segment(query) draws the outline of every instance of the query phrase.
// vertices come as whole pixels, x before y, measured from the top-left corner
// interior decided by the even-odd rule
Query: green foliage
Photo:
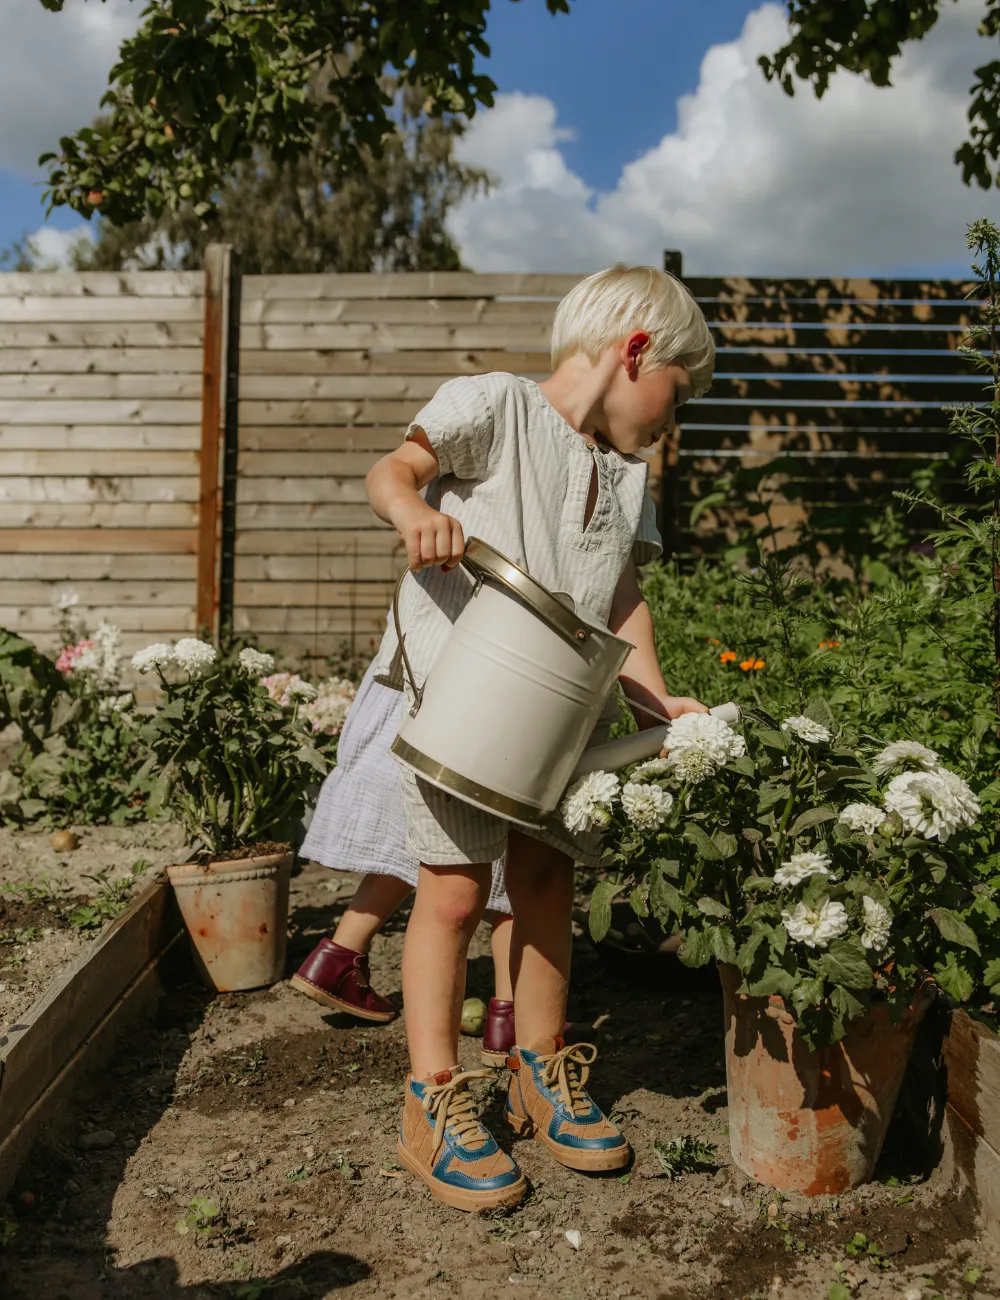
[[[140,775],[156,780],[150,799],[150,812],[168,808],[208,853],[227,851],[287,834],[289,826],[300,816],[308,788],[326,773],[326,765],[298,703],[286,710],[272,698],[254,670],[245,670],[237,654],[219,655],[211,646],[189,640],[188,645],[201,646],[201,659],[182,659],[180,672],[175,658],[156,667],[163,693],[161,702],[139,731],[144,760]]]
[[[446,229],[446,216],[456,202],[485,183],[485,174],[457,162],[452,147],[463,127],[459,117],[429,118],[423,113],[424,97],[419,88],[409,87],[397,95],[399,124],[377,158],[365,150],[362,169],[344,176],[321,137],[300,156],[280,163],[261,149],[217,181],[214,218],[206,223],[189,204],[119,226],[102,219],[95,242],[81,240],[71,256],[78,270],[120,269],[124,266],[151,269],[174,263],[185,269],[201,269],[207,244],[215,240],[233,245],[245,274],[461,270],[459,255]]]
[[[796,78],[811,82],[818,98],[825,94],[833,74],[840,69],[866,77],[876,86],[889,86],[892,67],[906,43],[922,39],[935,24],[946,0],[834,0],[787,0],[791,39],[771,57],[762,57],[759,62],[768,80],[778,80],[788,95],[794,94]],[[976,182],[984,189],[992,188],[994,166],[1000,153],[1000,62],[992,60],[975,69],[969,111],[969,138],[955,153],[966,183]],[[981,35],[993,39],[1000,33],[1000,0],[985,0],[985,13],[979,29]]]
[[[196,1196],[189,1203],[188,1212],[176,1221],[175,1227],[178,1235],[187,1235],[193,1232],[199,1236],[206,1237],[213,1234],[224,1216],[219,1206],[207,1198]]]
[[[109,869],[84,877],[93,882],[98,890],[87,904],[81,904],[71,910],[67,918],[71,926],[84,931],[101,929],[108,921],[116,919],[128,906],[132,889],[135,883],[145,866],[140,862],[134,865],[132,873],[111,881]]]
[[[667,1142],[657,1141],[653,1143],[653,1149],[661,1168],[662,1175],[674,1181],[690,1173],[711,1170],[716,1167],[717,1148],[715,1144],[700,1141],[689,1135],[683,1135]]]
[[[341,174],[358,172],[395,129],[393,96],[385,89],[384,75],[391,70],[404,85],[422,86],[428,116],[475,112],[478,105],[491,105],[495,84],[476,70],[477,57],[490,53],[484,37],[491,0],[468,0],[457,6],[432,0],[342,0],[334,5],[304,5],[295,0],[256,4],[243,0],[150,0],[138,33],[124,42],[102,103],[106,117],[61,140],[58,153],[47,154],[50,205],[68,205],[88,218],[96,210],[116,225],[188,206],[199,218],[211,213],[220,179],[263,150],[280,166],[307,154],[322,139],[332,167]],[[550,13],[568,12],[570,0],[545,0]],[[41,0],[46,9],[61,11],[64,0]]]

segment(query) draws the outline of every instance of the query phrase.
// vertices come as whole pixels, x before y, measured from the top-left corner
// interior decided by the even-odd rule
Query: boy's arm
[[[634,563],[630,561],[620,579],[613,598],[609,624],[610,630],[635,646],[620,674],[620,681],[627,697],[673,719],[689,712],[708,712],[706,706],[690,697],[674,697],[669,694],[657,659],[651,613],[641,593]],[[657,725],[657,719],[637,710],[632,709],[639,729],[647,729]]]
[[[440,564],[447,570],[455,567],[463,558],[465,543],[462,527],[458,521],[434,509],[420,496],[420,492],[439,474],[438,459],[423,431],[417,429],[403,445],[379,460],[367,475],[366,486],[370,504],[377,515],[396,529],[406,548],[409,570],[414,571]]]

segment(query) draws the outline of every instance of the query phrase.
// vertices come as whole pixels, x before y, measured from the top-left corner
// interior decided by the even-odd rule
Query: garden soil
[[[102,927],[80,928],[69,920],[76,906],[90,903],[107,885],[135,873],[136,863],[142,864],[128,898],[152,878],[154,869],[182,861],[188,856],[180,828],[169,823],[147,823],[126,827],[73,827],[79,841],[77,849],[59,853],[50,846],[50,832],[0,827],[0,1035],[24,1013],[55,974],[81,954],[98,936]]]
[[[79,1094],[69,1128],[35,1149],[0,1220],[0,1294],[7,1300],[189,1300],[357,1296],[493,1298],[654,1297],[658,1300],[750,1300],[755,1297],[819,1300],[856,1294],[866,1299],[1000,1294],[1000,1252],[996,1238],[981,1232],[968,1205],[932,1179],[922,1182],[905,1160],[906,1140],[894,1139],[873,1184],[837,1198],[779,1197],[732,1167],[727,1148],[721,995],[713,980],[669,967],[638,980],[605,961],[577,935],[570,1011],[574,1036],[597,1044],[601,1054],[590,1085],[597,1101],[619,1117],[636,1150],[635,1165],[622,1176],[588,1177],[562,1169],[531,1141],[513,1140],[501,1120],[504,1075],[484,1087],[485,1112],[499,1140],[516,1156],[531,1181],[531,1198],[512,1213],[475,1217],[442,1207],[396,1165],[396,1136],[406,1058],[404,1024],[369,1027],[325,1011],[284,984],[265,991],[211,996],[182,973],[154,1023],[131,1035],[113,1062]],[[351,893],[352,881],[311,866],[293,881],[289,970],[312,948]],[[652,1144],[684,1135],[717,1145],[714,1164],[673,1181],[663,1176]],[[377,988],[398,998],[404,917],[398,917],[376,942],[372,964]],[[480,931],[469,966],[469,992],[486,998],[491,990],[487,934]],[[462,1060],[478,1066],[478,1041],[465,1038]]]

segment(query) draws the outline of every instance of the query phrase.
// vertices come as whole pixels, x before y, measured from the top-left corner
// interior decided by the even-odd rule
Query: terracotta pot
[[[288,899],[292,857],[290,853],[205,864],[186,864],[166,869],[191,940],[198,971],[209,985],[223,992],[271,985],[283,977],[287,934]]]
[[[724,996],[730,1145],[736,1165],[757,1181],[808,1195],[837,1193],[870,1180],[877,1162],[911,1051],[917,1026],[937,992],[931,983],[920,989],[899,1023],[891,1026],[887,1008],[876,1005],[868,1017],[853,1023],[843,1041],[817,1051],[808,1047],[779,997],[755,998],[737,994],[743,977],[736,967],[719,964]]]

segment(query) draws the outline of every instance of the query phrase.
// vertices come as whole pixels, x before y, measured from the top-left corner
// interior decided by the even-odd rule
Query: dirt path
[[[577,1032],[602,1050],[592,1090],[604,1107],[618,1112],[637,1152],[634,1168],[622,1178],[593,1179],[562,1170],[530,1142],[511,1142],[499,1117],[502,1079],[487,1093],[487,1111],[499,1140],[511,1148],[533,1184],[531,1199],[508,1217],[474,1218],[436,1206],[424,1189],[394,1167],[401,1080],[407,1065],[403,1024],[366,1028],[321,1009],[283,985],[265,992],[211,997],[188,982],[168,1001],[157,1024],[131,1039],[112,1066],[81,1095],[70,1130],[60,1142],[34,1152],[10,1207],[0,1215],[0,1294],[7,1300],[140,1300],[362,1295],[393,1297],[655,1297],[659,1300],[731,1300],[778,1296],[824,1300],[840,1275],[866,1299],[999,1294],[1000,1252],[995,1238],[979,1237],[967,1209],[932,1182],[905,1186],[906,1170],[887,1158],[879,1176],[904,1179],[904,1186],[876,1184],[840,1198],[780,1198],[747,1180],[728,1163],[720,994],[709,982],[680,981],[642,993],[611,972],[581,937],[576,946],[571,1013]],[[352,887],[312,867],[294,882],[290,970],[329,927],[332,912]],[[661,1177],[652,1144],[686,1134],[718,1144],[717,1168],[672,1182]],[[380,991],[399,989],[401,921],[379,940],[372,960]],[[470,967],[469,992],[489,996],[490,976],[486,935],[480,933]],[[844,1251],[859,1232],[874,1244],[874,1255]],[[477,1064],[477,1041],[464,1039],[464,1060]],[[565,1233],[580,1233],[578,1250]]]

